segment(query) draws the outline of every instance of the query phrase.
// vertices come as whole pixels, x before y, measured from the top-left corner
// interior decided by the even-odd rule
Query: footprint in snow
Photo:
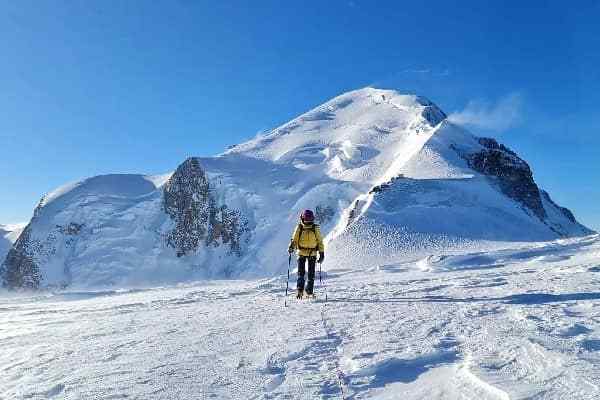
[[[587,339],[589,340],[584,340],[580,342],[582,344],[580,344],[583,349],[587,351],[593,352],[600,351],[600,340],[596,339]]]
[[[368,380],[368,385],[364,387],[375,388],[384,387],[390,383],[399,382],[408,383],[417,380],[419,376],[433,368],[443,365],[455,363],[458,359],[458,354],[453,351],[441,351],[411,359],[389,358],[378,362],[372,365],[357,369],[351,374],[347,376],[351,381],[358,382],[363,382],[366,377]]]
[[[29,394],[24,396],[24,398],[35,398],[40,396],[43,398],[51,398],[55,397],[59,395],[64,391],[65,387],[64,383],[59,383],[48,390],[44,392],[34,393]]]
[[[268,392],[272,392],[278,387],[285,381],[285,376],[286,370],[284,366],[284,362],[278,357],[276,353],[272,353],[268,358],[266,367],[263,371],[267,374],[272,375],[269,380],[264,386],[264,390]]]
[[[268,392],[272,392],[273,391],[283,384],[285,377],[284,375],[274,375],[264,387],[264,390]]]
[[[584,334],[586,334],[592,331],[592,330],[583,325],[579,324],[575,324],[567,328],[560,331],[559,332],[559,336],[568,337],[572,337]]]
[[[111,355],[103,360],[104,362],[108,362],[113,361],[120,357],[121,355],[121,353],[115,353]]]

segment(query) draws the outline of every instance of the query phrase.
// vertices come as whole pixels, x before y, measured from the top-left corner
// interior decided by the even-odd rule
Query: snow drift
[[[283,271],[286,260],[281,261],[300,209],[314,208],[328,243],[328,258],[336,264],[359,263],[366,257],[382,261],[397,260],[439,248],[485,241],[537,241],[591,234],[590,230],[578,223],[570,211],[555,204],[547,193],[538,188],[528,164],[510,149],[490,138],[479,138],[447,121],[446,115],[435,104],[421,97],[401,94],[394,91],[369,88],[346,93],[253,140],[233,147],[216,157],[189,158],[171,174],[158,177],[139,175],[104,175],[62,187],[41,199],[32,219],[8,253],[0,272],[5,287],[137,285],[219,277],[271,275]]]

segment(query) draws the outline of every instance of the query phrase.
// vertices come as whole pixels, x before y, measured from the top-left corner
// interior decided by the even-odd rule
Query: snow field
[[[100,398],[166,399],[170,398],[223,399],[509,399],[594,399],[600,397],[600,314],[597,310],[600,303],[600,237],[593,236],[484,252],[428,256],[420,260],[355,268],[326,266],[324,276],[329,302],[323,302],[324,289],[317,280],[317,302],[289,300],[289,307],[283,307],[285,278],[238,281],[216,281],[150,289],[94,292],[61,292],[32,295],[6,295],[0,298],[0,356],[2,397],[9,399]]]

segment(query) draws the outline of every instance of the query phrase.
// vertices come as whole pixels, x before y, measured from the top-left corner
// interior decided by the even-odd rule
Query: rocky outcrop
[[[164,187],[164,210],[175,223],[175,228],[167,235],[167,244],[177,250],[177,255],[182,256],[196,250],[207,236],[207,227],[211,204],[208,180],[197,159],[191,158],[180,165]]]
[[[11,289],[36,289],[40,286],[41,276],[39,267],[35,261],[32,252],[30,233],[30,224],[23,231],[14,245],[9,251],[4,262],[0,268],[0,277],[3,287]]]
[[[404,174],[398,174],[400,175],[391,178],[390,181],[382,183],[382,184],[374,186],[369,192],[369,194],[375,194],[380,193],[390,188],[396,180],[404,178]]]
[[[317,223],[321,225],[327,224],[328,223],[332,220],[335,215],[335,211],[331,206],[327,205],[317,205],[315,209],[315,218]]]
[[[39,287],[42,280],[42,275],[40,271],[40,265],[49,260],[57,253],[57,247],[63,246],[67,249],[72,248],[85,225],[73,222],[66,225],[55,225],[47,234],[43,240],[34,239],[31,234],[31,227],[38,217],[40,206],[35,211],[33,220],[23,231],[8,253],[0,271],[0,280],[3,286],[12,289],[35,289]],[[59,286],[66,286],[69,281],[64,281]],[[65,272],[68,273],[68,269],[65,265]]]
[[[247,222],[241,213],[236,210],[229,209],[227,205],[218,205],[211,191],[210,183],[197,158],[190,158],[180,165],[164,187],[164,210],[174,222],[175,226],[167,235],[166,239],[167,245],[175,249],[178,257],[191,254],[198,250],[201,246],[216,247],[227,245],[230,253],[240,256],[242,251],[242,236],[248,231]]]
[[[424,107],[420,115],[434,127],[447,118],[447,115],[438,107],[434,103],[427,99],[423,97],[417,97],[417,102]]]
[[[14,227],[2,225],[0,223],[0,268],[9,250],[12,246],[15,240],[11,240],[11,236],[17,238],[20,234],[20,229]],[[19,232],[13,232],[17,229]],[[0,282],[1,285],[1,279]]]
[[[478,140],[483,148],[478,152],[467,154],[461,154],[467,161],[470,167],[478,172],[494,179],[503,193],[510,198],[516,201],[534,213],[542,222],[546,217],[546,212],[543,206],[540,191],[533,178],[532,172],[528,164],[510,149],[491,138],[479,138]]]

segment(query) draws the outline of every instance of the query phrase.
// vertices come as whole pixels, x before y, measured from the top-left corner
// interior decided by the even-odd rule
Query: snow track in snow
[[[339,347],[342,342],[340,335],[335,332],[328,321],[326,315],[326,301],[321,308],[321,318],[323,325],[323,327],[327,334],[327,337],[331,340],[335,340],[337,343],[336,349],[340,351]],[[346,400],[348,391],[347,387],[346,378],[342,370],[340,365],[340,361],[339,357],[336,357],[335,362],[335,374],[339,387],[342,400]]]

